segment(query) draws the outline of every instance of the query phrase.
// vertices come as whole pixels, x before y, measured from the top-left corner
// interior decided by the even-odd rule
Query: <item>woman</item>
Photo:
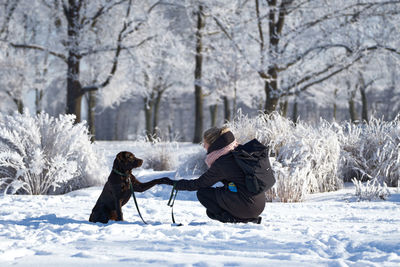
[[[235,223],[241,222],[245,223],[249,222],[260,223],[261,219],[260,215],[264,209],[266,200],[264,192],[253,197],[246,187],[244,173],[236,163],[231,152],[238,145],[232,132],[226,127],[219,128],[214,127],[204,132],[203,143],[204,147],[207,151],[206,163],[209,169],[197,179],[191,180],[182,179],[174,182],[176,190],[193,191],[197,191],[197,197],[201,204],[206,207],[207,217],[226,223],[226,222]],[[216,188],[210,187],[218,182],[222,182],[225,186]]]

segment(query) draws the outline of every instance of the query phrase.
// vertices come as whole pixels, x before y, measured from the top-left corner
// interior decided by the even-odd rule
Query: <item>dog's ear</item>
[[[116,157],[113,164],[113,168],[115,168],[120,171],[122,171],[125,160],[126,161],[125,157],[126,159],[125,152],[123,151],[121,152],[119,152]]]

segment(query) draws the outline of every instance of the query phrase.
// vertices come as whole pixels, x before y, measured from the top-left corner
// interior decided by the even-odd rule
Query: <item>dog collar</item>
[[[119,175],[126,177],[130,176],[129,175],[129,174],[122,173],[117,170],[113,168],[112,171]]]

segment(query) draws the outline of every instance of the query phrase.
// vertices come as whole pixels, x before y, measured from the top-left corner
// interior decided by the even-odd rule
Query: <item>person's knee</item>
[[[202,201],[206,198],[207,192],[206,194],[207,190],[204,188],[199,189],[196,193],[196,195],[199,201],[202,202],[204,202]]]

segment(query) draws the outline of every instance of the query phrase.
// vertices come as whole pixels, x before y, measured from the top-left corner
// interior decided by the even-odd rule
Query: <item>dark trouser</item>
[[[203,188],[197,191],[197,197],[200,203],[207,209],[206,212],[209,218],[225,223],[228,222],[234,223],[235,222],[246,222],[242,220],[230,214],[230,213],[223,209],[219,206],[217,201],[215,192],[215,188],[208,187],[210,188]]]

